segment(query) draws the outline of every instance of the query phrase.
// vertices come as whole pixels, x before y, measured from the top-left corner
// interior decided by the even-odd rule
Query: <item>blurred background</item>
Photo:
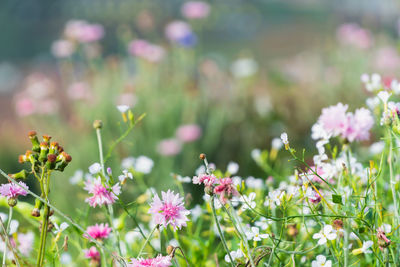
[[[293,144],[307,148],[310,154],[316,152],[310,137],[310,127],[317,120],[322,107],[340,102],[348,103],[351,110],[364,104],[366,96],[359,78],[364,73],[378,72],[388,81],[396,77],[400,68],[398,11],[400,4],[395,1],[314,1],[308,0],[286,1],[202,1],[154,0],[150,1],[132,0],[40,1],[36,0],[14,1],[0,1],[0,167],[10,173],[20,170],[17,157],[31,147],[26,133],[31,130],[53,136],[73,156],[73,163],[53,182],[54,192],[61,189],[70,194],[86,194],[68,181],[79,168],[86,172],[91,164],[99,160],[96,136],[91,123],[99,118],[104,122],[103,132],[105,150],[126,130],[118,105],[128,106],[136,116],[146,113],[145,117],[114,151],[112,160],[107,163],[117,176],[122,172],[121,160],[127,157],[147,156],[154,161],[154,168],[146,177],[146,185],[164,189],[172,184],[171,173],[192,176],[199,165],[198,155],[203,152],[223,171],[230,160],[239,163],[239,175],[267,176],[252,161],[250,154],[254,148],[267,149],[271,147],[271,140],[283,131],[287,131]],[[60,196],[53,196],[62,210],[77,208]]]

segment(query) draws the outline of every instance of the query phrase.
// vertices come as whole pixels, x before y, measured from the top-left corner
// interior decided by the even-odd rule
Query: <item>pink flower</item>
[[[204,18],[208,16],[210,12],[210,6],[208,3],[200,1],[189,1],[182,5],[181,11],[183,16],[186,18],[191,19],[199,19]]]
[[[19,186],[20,185],[24,188],[22,188],[14,183],[12,182],[9,183],[0,185],[0,193],[3,197],[7,197],[7,199],[14,199],[18,197],[19,195],[26,196],[27,194],[28,187],[25,183],[21,182],[19,182]]]
[[[202,183],[206,186],[212,186],[216,181],[216,177],[213,175],[202,174],[198,176],[194,176],[192,180],[193,182],[193,184],[202,184]]]
[[[171,41],[177,42],[192,34],[192,31],[190,25],[183,21],[173,21],[168,24],[165,29],[165,34],[167,38]]]
[[[95,246],[92,246],[89,250],[85,249],[86,250],[83,250],[85,258],[90,259],[94,262],[100,262],[100,254],[97,250]]]
[[[337,31],[337,38],[340,43],[344,45],[348,45],[356,47],[362,49],[366,49],[370,47],[372,45],[373,41],[371,33],[367,30],[354,23],[348,23],[340,26]]]
[[[173,156],[178,154],[181,150],[181,145],[179,141],[175,139],[164,139],[158,144],[157,149],[158,153],[164,156]]]
[[[80,33],[79,40],[80,41],[84,43],[94,42],[99,40],[103,38],[104,34],[104,29],[102,25],[98,24],[87,24],[83,26]]]
[[[128,50],[131,55],[139,57],[151,62],[158,62],[164,58],[165,54],[165,49],[160,46],[153,44],[150,43],[144,40],[137,39],[130,42],[129,47],[128,45]]]
[[[179,196],[179,193],[175,195],[173,191],[168,190],[167,192],[162,192],[162,200],[160,200],[159,195],[154,195],[149,212],[153,216],[152,221],[156,224],[166,227],[170,225],[175,229],[173,230],[179,229],[183,226],[186,226],[186,223],[189,219],[186,217],[191,213],[184,207],[183,198]]]
[[[68,40],[58,40],[54,42],[53,43],[51,49],[53,55],[58,58],[66,58],[72,55],[75,51],[75,45],[71,42]]]
[[[347,123],[347,119],[346,110],[347,112],[348,105],[344,105],[341,103],[336,104],[338,105],[328,107],[323,109],[322,108],[322,113],[320,117],[319,116],[319,120],[322,124],[324,128],[327,132],[331,132],[332,134],[337,135],[341,133],[345,127]]]
[[[220,179],[219,182],[220,184],[214,188],[214,193],[220,195],[220,201],[224,204],[226,203],[229,198],[230,200],[233,196],[237,196],[239,195],[233,183],[231,178],[222,178],[224,179]]]
[[[17,114],[22,117],[31,115],[35,113],[36,109],[33,101],[30,99],[26,97],[22,97],[24,98],[18,98],[16,101],[16,106],[15,106]]]
[[[94,195],[90,197],[85,200],[87,203],[88,201],[90,206],[95,207],[98,205],[101,206],[105,204],[113,204],[118,197],[117,197],[120,193],[121,188],[119,184],[120,183],[115,184],[111,189],[108,185],[103,185],[101,180],[99,176],[99,178],[91,180],[86,181],[84,189],[88,191],[89,193]]]
[[[84,82],[75,82],[68,87],[67,91],[68,97],[75,100],[90,99],[92,98],[92,94],[90,88],[88,84]]]
[[[163,256],[160,254],[156,258],[142,259],[144,258],[135,259],[131,259],[131,263],[127,266],[130,267],[147,267],[145,266],[152,267],[167,267],[172,265],[170,256]]]
[[[202,131],[200,127],[198,125],[194,124],[190,124],[186,125],[183,125],[178,128],[176,132],[176,135],[179,140],[185,143],[190,142],[192,142],[200,138]]]
[[[84,237],[88,238],[89,236],[95,239],[103,239],[108,238],[109,235],[112,229],[109,226],[108,228],[108,224],[96,224],[92,226],[90,226],[88,227],[86,232],[84,235]]]

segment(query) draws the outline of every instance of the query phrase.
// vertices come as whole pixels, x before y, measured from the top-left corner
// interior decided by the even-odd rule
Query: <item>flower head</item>
[[[318,241],[318,245],[324,245],[327,241],[328,240],[332,240],[336,239],[337,235],[336,232],[331,225],[325,225],[322,231],[313,235],[313,239],[319,239]]]
[[[117,198],[117,197],[120,193],[121,188],[119,184],[120,183],[115,184],[111,189],[108,185],[105,185],[104,186],[99,176],[99,178],[91,180],[86,181],[84,189],[88,191],[88,192],[93,195],[85,200],[90,203],[88,204],[93,207],[96,207],[97,205],[101,206],[105,204],[113,204]]]
[[[368,241],[364,241],[362,247],[358,249],[355,249],[351,252],[355,255],[357,255],[363,253],[368,254],[373,252],[369,249],[369,248],[373,246],[374,242],[370,240]]]
[[[7,199],[16,199],[19,195],[26,196],[27,194],[28,187],[25,183],[21,182],[19,182],[19,185],[22,185],[20,186],[17,185],[13,182],[5,184],[4,184],[0,186],[0,193],[3,197],[7,197]]]
[[[143,259],[145,258],[131,259],[131,263],[127,266],[130,267],[167,267],[172,265],[170,256],[163,256],[160,254],[155,258]]]
[[[219,180],[219,185],[214,188],[214,193],[220,195],[220,200],[222,203],[226,203],[227,200],[232,198],[233,196],[237,196],[239,195],[233,183],[231,178],[224,178]]]
[[[187,125],[183,125],[179,127],[176,131],[176,135],[179,140],[184,143],[192,142],[195,141],[200,138],[202,134],[202,130],[201,129],[198,125],[194,124],[189,124]]]
[[[192,19],[200,19],[204,18],[208,16],[210,12],[210,6],[208,3],[200,1],[190,1],[183,4],[183,5],[181,9],[182,14],[185,18]]]
[[[84,235],[84,237],[88,238],[89,236],[95,239],[103,239],[108,238],[109,235],[112,229],[107,225],[109,224],[94,224],[96,225],[90,226],[88,227],[86,232]]]
[[[332,261],[330,260],[326,260],[326,257],[323,255],[318,255],[316,258],[316,260],[312,261],[312,267],[331,267],[332,265]]]
[[[183,226],[186,226],[186,222],[190,220],[186,217],[191,213],[184,207],[183,197],[180,197],[179,193],[175,195],[173,191],[168,190],[167,192],[161,192],[162,196],[162,201],[157,194],[153,198],[149,212],[153,217],[152,219],[154,223],[163,226],[161,227],[166,227],[170,225],[175,229],[173,230],[179,229]]]
[[[85,258],[90,259],[94,262],[100,262],[100,254],[97,250],[95,246],[93,246],[88,250],[83,250]]]
[[[247,239],[257,241],[261,241],[261,239],[264,239],[269,237],[269,235],[267,234],[260,234],[259,232],[259,228],[257,227],[251,227],[251,229],[245,233],[247,238]]]
[[[194,176],[192,180],[193,182],[193,184],[202,184],[202,183],[206,186],[212,186],[216,181],[216,177],[212,174],[210,175],[206,174],[202,174],[198,176]]]

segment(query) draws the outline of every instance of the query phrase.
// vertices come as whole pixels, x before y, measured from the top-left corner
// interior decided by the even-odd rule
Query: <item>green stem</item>
[[[8,237],[8,233],[10,228],[10,225],[12,217],[13,211],[13,209],[10,205],[9,210],[9,212],[7,224],[5,234],[6,237]],[[3,257],[2,266],[6,266],[5,263],[6,263],[7,253],[7,245],[4,246],[4,250]]]
[[[388,160],[390,176],[390,183],[393,199],[394,208],[395,212],[395,216],[394,225],[398,225],[399,221],[398,205],[395,187],[395,182],[393,178],[393,168],[392,164],[393,150],[393,143],[392,136],[390,132],[390,130],[388,130],[389,138],[389,151]]]
[[[234,262],[230,253],[230,251],[227,245],[225,238],[221,229],[220,226],[217,216],[215,208],[215,206],[214,201],[215,197],[214,195],[211,199],[211,206],[213,214],[214,219],[217,227],[218,231],[219,234],[224,247],[230,260],[231,266],[235,267],[234,266]],[[208,170],[208,165],[207,168]]]
[[[155,231],[159,226],[160,225],[156,225],[152,230],[148,237],[146,238],[145,242],[142,246],[137,257],[137,258],[140,257],[145,247],[154,233]]]

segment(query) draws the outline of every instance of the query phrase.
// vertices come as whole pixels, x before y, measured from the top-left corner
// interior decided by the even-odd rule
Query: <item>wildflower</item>
[[[260,234],[259,232],[259,228],[257,227],[251,227],[251,229],[249,231],[245,232],[247,239],[257,241],[261,241],[261,239],[269,238],[269,235],[267,234]]]
[[[103,185],[101,180],[99,176],[99,178],[91,180],[86,181],[84,189],[90,194],[94,194],[93,195],[84,201],[89,202],[89,206],[96,207],[97,205],[101,206],[105,204],[113,204],[118,197],[117,197],[120,193],[121,188],[119,184],[120,183],[115,184],[111,189],[108,185]]]
[[[150,62],[158,62],[163,59],[163,58],[165,54],[165,49],[162,47],[158,45],[150,43],[144,40],[137,39],[132,41],[131,41],[128,46],[128,50],[130,54],[146,60]]]
[[[238,193],[232,182],[232,179],[230,178],[224,178],[219,181],[220,184],[214,188],[214,193],[220,195],[220,199],[221,203],[225,204],[226,203],[228,199],[230,199],[234,196],[238,196]]]
[[[13,182],[8,183],[0,186],[0,193],[3,197],[7,197],[8,203],[10,207],[14,207],[17,203],[17,199],[19,195],[26,196],[27,194],[28,186],[24,183],[20,181],[19,183],[20,187]]]
[[[227,168],[227,172],[231,175],[233,175],[237,173],[239,169],[239,165],[235,162],[230,161],[228,164]]]
[[[201,129],[198,125],[194,124],[186,124],[188,125],[183,125],[179,127],[176,131],[176,135],[178,139],[184,143],[187,143],[195,141],[200,138],[202,134],[202,130]]]
[[[319,118],[318,120],[322,125],[326,131],[331,133],[336,136],[343,132],[343,128],[345,127],[345,123],[347,122],[347,117],[346,112],[348,108],[348,105],[344,105],[341,103],[336,104],[338,105],[328,107],[323,109],[322,108],[322,113]]]
[[[208,3],[200,1],[190,1],[185,3],[184,3],[181,8],[181,12],[184,17],[188,19],[200,19],[205,18],[209,15],[210,11],[210,6]]]
[[[316,258],[316,260],[312,261],[312,267],[331,267],[332,265],[332,261],[330,260],[326,260],[326,257],[323,255],[318,255]]]
[[[257,221],[254,223],[255,225],[263,230],[266,230],[269,226],[269,225],[273,223],[273,221],[269,219],[264,218],[266,217],[261,217],[259,221]]]
[[[244,203],[243,204],[241,208],[242,210],[253,209],[256,207],[256,202],[254,200],[256,197],[256,193],[254,192],[252,192],[248,195],[250,196],[244,196],[246,195],[241,196],[240,201]]]
[[[197,204],[194,208],[190,210],[193,221],[195,221],[203,214],[203,210],[199,204]]]
[[[389,231],[385,231],[384,227],[379,227],[377,230],[377,232],[378,244],[381,249],[388,247],[391,243],[391,240],[388,239],[386,235],[386,232],[390,232],[390,229]]]
[[[56,230],[55,229],[54,234],[56,234],[60,233],[69,227],[69,224],[65,222],[61,223],[61,224],[59,227],[58,224],[54,222],[53,225],[54,223],[54,227]]]
[[[56,57],[59,58],[66,58],[71,56],[75,51],[75,46],[71,41],[67,40],[58,40],[54,42],[53,43],[51,49],[52,54]]]
[[[192,46],[196,43],[195,37],[190,26],[190,25],[183,21],[172,21],[166,26],[165,30],[165,34],[168,39],[173,42],[180,44],[184,46]],[[195,40],[190,40],[193,39]]]
[[[251,176],[250,175],[245,181],[246,186],[249,188],[258,189],[262,189],[264,187],[264,183],[263,179],[259,178],[255,178]]]
[[[361,27],[357,24],[353,23],[348,23],[341,25],[337,30],[337,31],[336,35],[338,40],[341,44],[355,47],[361,49],[366,49],[370,47],[373,43],[373,39],[371,34],[368,30]]]
[[[268,196],[264,204],[266,206],[271,206],[271,208],[275,208],[275,206],[280,206],[281,204],[281,200],[284,194],[284,192],[280,190],[275,190],[268,193]]]
[[[128,111],[130,107],[127,105],[118,105],[117,108],[121,113],[124,113]]]
[[[122,170],[123,174],[118,176],[118,178],[122,185],[123,184],[124,184],[126,180],[126,179],[130,178],[128,179],[133,179],[133,177],[132,173],[127,170],[123,170],[123,172]]]
[[[169,224],[175,229],[181,229],[182,226],[186,226],[186,222],[190,220],[186,217],[191,213],[184,207],[183,198],[179,196],[179,193],[175,195],[173,191],[168,190],[167,192],[162,192],[162,201],[157,194],[153,198],[149,212],[153,216],[152,220],[154,224],[162,225],[161,226],[166,228]]]
[[[369,241],[371,240],[367,241],[364,241],[362,247],[358,249],[355,249],[352,251],[353,255],[357,255],[363,253],[367,254],[372,253],[372,251],[368,249],[373,246],[373,241]]]
[[[289,145],[288,136],[286,132],[285,132],[283,133],[282,133],[280,137],[282,141],[282,142],[285,146],[286,151],[289,147]]]
[[[244,257],[244,255],[240,248],[235,251],[231,251],[230,253],[231,259],[235,261],[236,259]],[[231,262],[230,259],[229,255],[225,255],[225,258],[224,258],[226,262],[230,263]]]
[[[100,173],[102,170],[102,168],[100,164],[96,162],[97,163],[95,163],[90,166],[89,167],[89,172],[94,175]]]
[[[331,225],[325,225],[322,231],[313,235],[313,239],[319,239],[318,241],[318,245],[324,245],[327,241],[328,240],[332,240],[336,239],[337,235],[336,232]]]
[[[216,181],[216,177],[212,174],[210,175],[206,174],[202,174],[198,176],[194,176],[192,180],[193,182],[193,184],[202,184],[202,183],[206,186],[210,186],[214,185]]]
[[[182,183],[191,183],[192,181],[192,179],[188,176],[183,177],[180,175],[176,175],[178,176],[175,176],[177,180],[178,181]]]
[[[258,64],[254,59],[250,58],[239,58],[233,62],[230,68],[231,71],[234,77],[239,78],[244,78],[249,77],[257,73],[259,68]]]
[[[32,232],[27,232],[26,234],[22,233],[18,233],[17,237],[18,243],[18,249],[21,254],[27,257],[29,257],[30,254],[33,249],[34,235],[34,233]]]
[[[144,156],[140,156],[136,158],[136,159],[134,167],[135,171],[146,174],[149,174],[151,171],[154,165],[154,163],[152,159],[148,157]]]
[[[312,203],[316,204],[320,202],[321,201],[321,197],[319,193],[314,190],[310,187],[308,187],[306,191],[305,195]]]
[[[386,91],[380,91],[377,95],[380,100],[385,104],[386,104],[388,100],[391,95],[391,93],[389,93]]]
[[[272,149],[276,150],[280,150],[282,148],[283,144],[282,140],[279,138],[273,138],[271,142],[271,145]]]
[[[85,249],[86,250],[83,250],[85,258],[90,259],[91,259],[93,263],[99,263],[100,261],[100,254],[97,250],[95,246],[92,246],[89,250]]]
[[[108,238],[109,235],[112,229],[107,225],[109,224],[96,224],[92,226],[90,226],[88,227],[85,234],[84,233],[84,237],[89,238],[89,236],[93,238],[94,239],[100,240],[103,239]]]
[[[128,267],[144,267],[148,266],[153,267],[167,267],[172,265],[170,256],[163,256],[160,254],[155,258],[143,259],[145,258],[132,259]]]
[[[164,156],[173,156],[178,154],[181,150],[181,144],[178,140],[174,139],[164,139],[158,144],[157,149],[158,153]]]

